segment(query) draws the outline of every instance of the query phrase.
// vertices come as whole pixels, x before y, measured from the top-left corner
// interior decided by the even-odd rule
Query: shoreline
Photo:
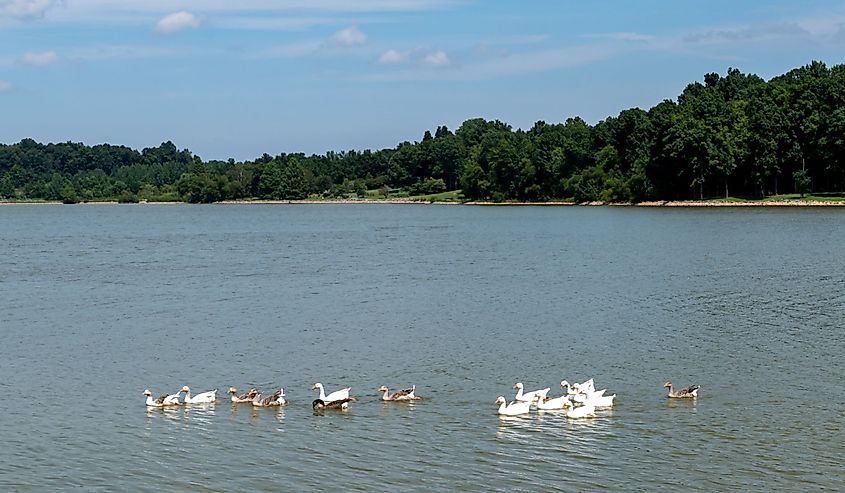
[[[705,200],[677,201],[647,201],[636,203],[608,203],[599,201],[580,203],[560,201],[536,202],[496,202],[474,201],[461,202],[453,201],[435,201],[415,199],[359,199],[307,200],[231,200],[216,202],[212,204],[229,205],[309,205],[336,204],[351,205],[355,204],[428,205],[503,206],[542,206],[547,207],[576,206],[599,207],[597,206],[619,207],[715,208],[782,207],[845,207],[845,200],[810,200],[794,199],[743,201]],[[116,201],[99,201],[81,202],[74,204],[65,204],[60,201],[0,201],[0,206],[33,205],[196,205],[178,201],[150,202],[143,201],[136,203],[122,204]]]

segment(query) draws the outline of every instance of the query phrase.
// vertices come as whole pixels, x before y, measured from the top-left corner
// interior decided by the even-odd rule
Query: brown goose
[[[327,402],[320,399],[315,399],[312,403],[312,408],[316,411],[321,411],[327,409],[331,409],[346,410],[350,402],[357,400],[353,397],[350,397],[342,399]]]
[[[146,398],[146,405],[150,407],[170,407],[182,405],[182,404],[179,400],[179,393],[169,395],[165,394],[160,396],[155,399],[152,398],[152,392],[147,388],[143,393]]]
[[[377,390],[384,393],[381,399],[384,401],[402,401],[419,400],[422,398],[415,395],[415,385],[410,388],[397,391],[392,394],[389,394],[388,386],[380,386]]]
[[[261,393],[256,394],[252,401],[252,405],[256,407],[264,407],[283,406],[287,404],[286,400],[284,398],[284,393],[283,388],[273,394],[261,400]]]
[[[246,393],[239,396],[237,394],[237,389],[233,387],[228,388],[228,393],[231,394],[231,403],[244,403],[251,402],[258,393],[257,389],[252,388]]]
[[[666,382],[663,387],[668,389],[668,398],[697,398],[697,393],[700,387],[699,385],[692,385],[678,390],[674,390],[671,382]]]

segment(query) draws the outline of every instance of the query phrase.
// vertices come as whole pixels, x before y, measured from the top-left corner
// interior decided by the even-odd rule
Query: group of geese
[[[189,386],[184,386],[176,394],[163,394],[154,399],[152,392],[148,389],[142,394],[146,396],[146,406],[157,408],[175,407],[187,404],[212,404],[218,402],[217,389],[192,395]],[[230,400],[232,404],[250,403],[255,407],[279,407],[287,405],[283,387],[265,397],[258,389],[252,388],[239,396],[235,387],[229,387],[227,392],[230,396]],[[319,390],[319,397],[312,401],[312,408],[318,411],[328,409],[336,409],[345,410],[356,398],[350,395],[351,387],[340,389],[329,394],[325,393],[324,386],[320,383],[315,383],[311,386],[311,390]],[[380,400],[387,401],[413,401],[422,399],[415,394],[415,385],[410,388],[397,391],[391,394],[387,386],[381,386],[377,390],[383,393]]]
[[[515,383],[512,388],[517,391],[514,400],[508,403],[504,396],[499,396],[494,403],[499,405],[498,414],[502,416],[518,416],[528,414],[533,406],[539,411],[563,411],[568,418],[585,418],[594,416],[596,408],[612,408],[616,394],[605,395],[606,389],[596,390],[594,380],[591,378],[585,382],[571,384],[564,379],[559,386],[567,392],[559,397],[548,397],[550,387],[525,393],[523,383]],[[187,404],[212,404],[218,402],[217,389],[192,395],[189,386],[184,386],[176,394],[164,394],[154,399],[152,392],[148,389],[143,392],[146,397],[146,406],[156,408],[178,407]],[[239,396],[236,388],[230,386],[227,392],[233,404],[250,403],[255,407],[279,407],[287,405],[283,387],[265,397],[257,388],[252,388]],[[331,409],[345,410],[356,398],[350,395],[351,386],[326,394],[322,383],[313,383],[311,390],[319,390],[319,397],[312,401],[312,408],[316,411]],[[415,385],[409,388],[390,393],[388,387],[382,386],[377,389],[382,394],[380,400],[385,401],[414,401],[422,399],[415,394]],[[663,384],[668,390],[668,398],[696,398],[700,386],[694,385],[675,390],[671,382]]]
[[[514,400],[508,403],[504,396],[499,396],[495,402],[499,405],[498,414],[504,416],[516,416],[528,414],[534,405],[539,411],[563,411],[568,418],[584,418],[594,416],[596,408],[612,408],[616,394],[604,396],[606,389],[596,390],[593,378],[581,383],[575,383],[571,384],[565,380],[560,382],[560,388],[567,392],[559,397],[548,397],[550,387],[525,393],[523,383],[517,383],[512,386],[517,391]]]
[[[594,417],[596,408],[612,408],[616,394],[605,395],[606,389],[596,390],[593,378],[584,382],[571,384],[565,380],[560,382],[560,388],[567,392],[559,397],[548,397],[550,387],[525,393],[523,383],[515,383],[512,388],[517,391],[514,400],[508,403],[504,396],[499,396],[495,402],[499,405],[498,414],[504,416],[518,416],[528,414],[534,405],[538,411],[562,411],[570,419]],[[675,390],[671,382],[666,382],[663,387],[668,389],[668,398],[696,398],[700,385],[691,385],[687,387]]]

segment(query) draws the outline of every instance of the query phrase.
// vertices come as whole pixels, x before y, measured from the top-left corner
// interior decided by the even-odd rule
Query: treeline
[[[444,126],[426,132],[419,142],[404,142],[391,149],[338,152],[307,156],[303,154],[264,155],[252,161],[205,161],[170,142],[140,151],[108,144],[89,146],[78,143],[41,144],[27,138],[14,145],[0,145],[0,198],[61,200],[67,202],[99,200],[181,200],[195,203],[254,198],[290,199],[376,194],[420,195],[460,189],[465,199],[536,201],[571,199],[577,201],[616,201],[671,200],[729,196],[758,197],[796,192],[840,192],[845,190],[845,64],[828,68],[824,63],[814,62],[767,81],[731,68],[724,77],[714,72],[687,86],[677,100],[665,100],[648,110],[627,109],[592,126],[576,116],[556,125],[540,121],[528,130],[514,130],[506,122],[469,119],[453,132]]]

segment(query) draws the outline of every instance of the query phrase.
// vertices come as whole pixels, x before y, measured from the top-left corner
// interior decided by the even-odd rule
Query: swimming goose
[[[187,404],[197,404],[212,403],[216,402],[217,398],[216,393],[217,393],[217,389],[205,392],[192,396],[190,390],[189,386],[183,386],[179,393],[185,392],[184,402]]]
[[[500,396],[496,399],[495,403],[500,405],[498,412],[499,415],[512,416],[520,415],[529,413],[532,402],[530,401],[512,401],[509,405],[505,400],[504,396]]]
[[[680,389],[676,391],[674,390],[671,382],[667,381],[663,387],[668,389],[668,398],[696,398],[698,390],[700,389],[700,385],[691,385],[687,387]]]
[[[563,395],[563,396],[552,398],[547,397],[543,399],[538,400],[536,404],[539,410],[560,410],[566,408],[571,408],[573,405],[569,395]]]
[[[326,403],[341,400],[350,398],[349,393],[352,387],[349,387],[333,392],[330,394],[326,395],[324,389],[323,385],[320,383],[314,383],[311,388],[312,390],[319,389],[320,394],[318,399]]]
[[[583,403],[584,406],[592,406],[597,408],[612,407],[616,394],[605,396],[593,394],[587,397],[587,398]]]
[[[594,416],[595,408],[590,405],[582,405],[574,408],[566,412],[566,416],[569,418],[576,419],[581,418],[590,417]]]
[[[252,405],[255,407],[268,407],[283,406],[287,404],[287,402],[284,398],[285,394],[282,388],[279,390],[267,397],[263,399],[261,397],[262,394],[258,393],[255,396],[252,400]]]
[[[182,404],[179,400],[179,393],[175,394],[167,395],[162,395],[153,400],[152,396],[152,392],[147,388],[143,393],[146,397],[146,405],[152,407],[172,407],[182,405]]]
[[[588,393],[596,392],[594,384],[594,380],[592,378],[580,384],[576,383],[572,384],[565,380],[561,380],[560,387],[563,389],[567,389],[567,392],[572,395],[580,393]],[[603,391],[598,391],[603,393]]]
[[[401,390],[400,390],[392,394],[393,395],[389,394],[388,386],[380,386],[377,390],[384,393],[381,399],[384,401],[402,401],[419,400],[422,398],[415,395],[415,385],[410,388]]]
[[[550,388],[541,389],[526,393],[523,392],[523,383],[517,383],[513,385],[513,389],[516,389],[517,391],[515,398],[518,401],[523,401],[534,402],[541,399],[544,399],[547,395],[550,389]]]
[[[319,398],[312,401],[312,408],[316,411],[321,411],[327,409],[347,410],[349,403],[356,400],[354,397],[349,397],[347,398],[341,399],[333,401],[325,401]]]
[[[237,394],[237,389],[231,386],[226,393],[231,394],[231,403],[244,403],[251,402],[258,393],[258,392],[255,388],[251,388],[248,392],[239,396]]]

